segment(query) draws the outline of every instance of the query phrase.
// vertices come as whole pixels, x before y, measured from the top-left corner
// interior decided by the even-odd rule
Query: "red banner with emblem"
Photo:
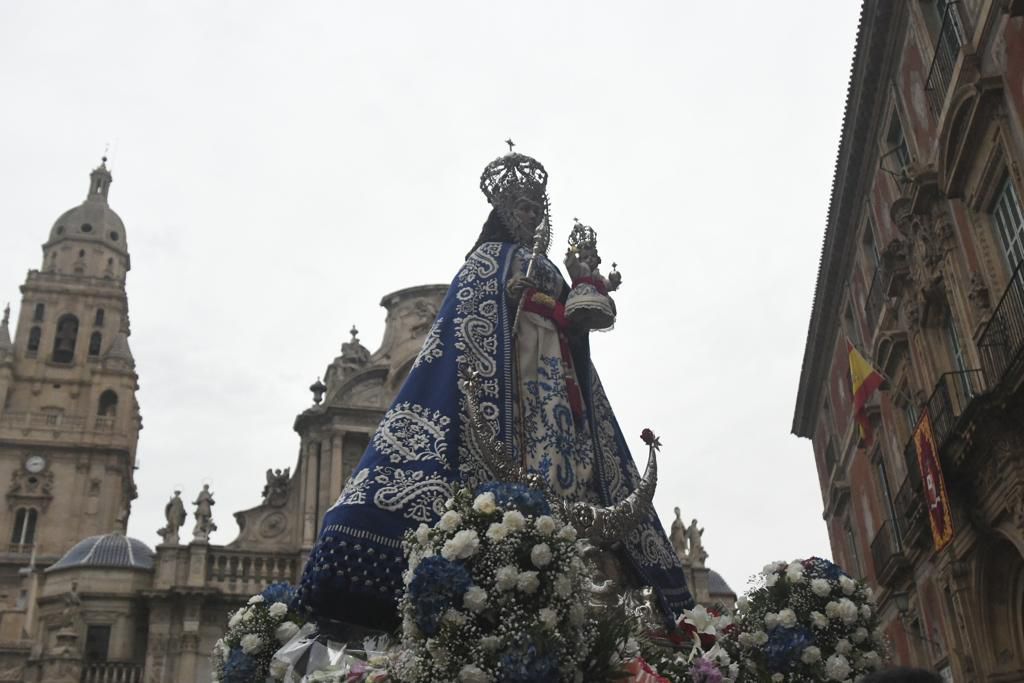
[[[925,408],[914,433],[914,441],[935,549],[939,552],[952,540],[954,533],[949,502],[939,459],[938,449],[935,443],[930,415]]]

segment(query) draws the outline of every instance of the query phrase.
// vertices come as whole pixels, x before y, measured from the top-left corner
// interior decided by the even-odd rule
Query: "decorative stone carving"
[[[262,491],[263,503],[274,507],[282,507],[287,501],[290,478],[290,468],[286,468],[283,472],[281,469],[268,469],[266,472],[266,483]]]
[[[989,290],[981,274],[976,271],[972,271],[969,283],[968,299],[978,314],[982,313],[988,310],[991,306]]]
[[[702,544],[702,536],[704,529],[698,527],[697,521],[694,517],[686,532],[688,547],[688,558],[691,565],[698,567],[704,567],[705,561],[708,556]]]
[[[212,507],[215,503],[213,496],[209,489],[209,484],[204,484],[203,489],[193,503],[197,507],[194,515],[196,519],[196,523],[193,532],[193,540],[199,542],[207,542],[211,533],[217,529],[212,519]]]
[[[37,473],[30,472],[24,467],[19,467],[13,472],[7,494],[8,506],[11,509],[26,503],[33,503],[39,505],[44,511],[53,497],[52,493],[54,482],[54,474],[49,468]]]
[[[180,541],[179,534],[180,528],[184,525],[187,515],[183,502],[180,497],[181,491],[176,489],[172,497],[165,507],[165,518],[167,523],[165,527],[161,528],[157,532],[163,539],[163,544],[168,545],[178,545]]]

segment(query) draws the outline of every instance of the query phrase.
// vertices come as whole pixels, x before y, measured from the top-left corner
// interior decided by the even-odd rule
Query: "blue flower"
[[[498,683],[556,683],[559,679],[558,663],[556,659],[548,654],[540,652],[536,645],[530,640],[510,648],[502,655],[499,661]]]
[[[408,593],[414,609],[414,619],[419,629],[428,636],[435,636],[440,626],[440,619],[448,608],[461,603],[463,596],[471,584],[471,576],[462,564],[449,561],[437,555],[422,560],[416,568],[409,586]]]
[[[791,665],[800,655],[805,648],[813,644],[814,640],[810,633],[804,628],[800,626],[790,628],[775,626],[769,633],[769,638],[764,647],[764,651],[769,667],[772,671],[781,672],[788,670]]]
[[[476,489],[475,496],[487,492],[493,492],[498,505],[507,509],[516,509],[526,515],[537,516],[551,514],[551,508],[543,493],[521,484],[498,482],[487,482]]]
[[[224,680],[228,683],[249,683],[256,679],[257,667],[257,661],[252,657],[242,652],[241,648],[236,648],[231,651],[228,659],[224,665]]]
[[[804,566],[810,571],[808,572],[812,577],[817,576],[826,578],[832,581],[837,581],[842,576],[847,575],[840,567],[828,560],[817,557],[811,557],[804,561]]]
[[[281,602],[290,605],[295,595],[295,588],[288,583],[284,582],[277,582],[270,585],[262,591],[261,595],[268,604],[272,604],[275,602]]]

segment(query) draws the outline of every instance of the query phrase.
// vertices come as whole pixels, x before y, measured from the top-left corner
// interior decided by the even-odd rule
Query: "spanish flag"
[[[867,446],[871,443],[873,436],[870,420],[866,411],[866,405],[871,396],[884,383],[884,377],[865,359],[851,342],[847,340],[853,396],[854,416],[859,426],[862,445]]]

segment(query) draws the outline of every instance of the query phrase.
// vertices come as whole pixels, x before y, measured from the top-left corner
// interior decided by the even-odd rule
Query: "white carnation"
[[[264,602],[264,597],[258,594],[250,597],[248,601],[248,605],[253,605],[258,604]]]
[[[539,543],[541,544],[534,545],[530,555],[532,564],[538,568],[542,568],[548,565],[552,560],[552,553],[548,544],[544,543]]]
[[[585,611],[583,605],[577,602],[572,604],[569,609],[569,620],[572,625],[579,626],[583,624],[585,617]]]
[[[872,611],[870,606],[865,604],[861,606],[859,611],[861,617],[865,620],[870,619]]]
[[[779,623],[786,628],[793,628],[797,623],[797,616],[793,609],[785,608],[779,612],[778,617]]]
[[[466,623],[467,619],[466,615],[460,611],[453,608],[448,608],[442,616],[442,621],[458,626],[460,626]]]
[[[762,574],[766,577],[776,572],[787,565],[781,561],[776,561],[768,564],[764,566],[762,570]]]
[[[508,527],[502,523],[491,523],[487,530],[486,535],[491,541],[496,543],[500,542],[506,538],[510,531]]]
[[[813,664],[817,662],[821,659],[821,650],[816,646],[809,646],[803,649],[801,656],[801,661],[806,664]]]
[[[501,639],[496,636],[485,636],[480,641],[482,649],[486,652],[494,652],[498,650],[501,645]]]
[[[459,683],[489,683],[492,679],[486,672],[471,664],[466,664],[460,670],[458,676]]]
[[[268,672],[273,679],[278,680],[283,680],[288,671],[290,665],[285,661],[278,659],[273,659],[270,663]]]
[[[471,586],[466,592],[463,597],[463,606],[473,612],[478,613],[487,607],[488,594],[486,590],[478,586]]]
[[[557,576],[554,582],[554,590],[556,595],[562,598],[567,598],[571,594],[572,588],[571,581],[568,576],[562,574]]]
[[[476,552],[479,547],[480,541],[477,532],[471,529],[464,529],[456,533],[454,537],[445,542],[441,553],[442,557],[450,561],[470,558]]]
[[[427,546],[429,542],[429,536],[430,528],[425,524],[421,523],[415,533],[415,537],[418,543],[422,546]]]
[[[779,574],[773,573],[766,577],[766,586],[770,588],[776,585],[779,579]]]
[[[271,617],[278,619],[284,616],[288,611],[288,605],[282,602],[275,602],[269,607],[268,611]]]
[[[850,654],[853,650],[853,646],[847,638],[842,638],[837,641],[834,648],[836,652],[843,655]]]
[[[869,633],[867,629],[863,627],[858,627],[851,636],[851,640],[856,644],[862,643],[869,638]]]
[[[540,609],[538,614],[540,622],[545,628],[553,630],[556,628],[558,621],[558,615],[555,609],[546,607]]]
[[[851,668],[849,662],[846,657],[841,654],[834,654],[825,661],[825,673],[828,679],[836,681],[845,681],[851,672]]]
[[[764,617],[764,623],[766,628],[770,630],[776,627],[779,623],[779,614],[772,612],[767,612]]]
[[[228,624],[229,628],[234,628],[241,622],[242,618],[246,611],[246,608],[242,607],[237,610],[233,613],[229,619]]]
[[[439,528],[445,531],[452,531],[456,529],[461,525],[462,519],[461,515],[453,510],[449,510],[443,514],[437,525]]]
[[[518,571],[515,566],[507,565],[497,569],[495,579],[496,587],[501,591],[507,591],[515,588],[518,580]]]
[[[746,631],[742,631],[737,637],[739,644],[743,647],[748,648],[754,645],[754,638],[752,634]]]
[[[829,619],[837,619],[839,616],[839,603],[835,601],[831,601],[825,605],[825,613]]]
[[[753,637],[755,645],[762,645],[768,642],[769,638],[766,632],[761,630],[759,630],[753,633]]]
[[[853,579],[844,575],[839,577],[839,584],[844,594],[848,596],[853,594],[856,590],[857,584]]]
[[[490,514],[495,512],[497,506],[495,497],[493,492],[486,492],[477,496],[473,503],[473,509],[478,512],[485,514]]]
[[[539,583],[538,572],[534,571],[526,571],[519,573],[517,579],[516,586],[518,590],[527,594],[533,594],[539,587]]]
[[[274,634],[276,639],[281,643],[286,643],[292,639],[297,634],[300,629],[298,625],[290,621],[284,621],[275,630]]]
[[[831,584],[826,579],[820,578],[814,578],[810,583],[812,592],[819,597],[828,597],[831,592]]]
[[[749,605],[749,601],[746,595],[739,597],[736,603],[736,607],[738,611],[746,611]]]
[[[553,518],[548,515],[539,516],[534,523],[535,528],[540,535],[545,536],[550,536],[556,531],[556,524]]]
[[[241,648],[244,654],[253,654],[259,652],[263,646],[263,642],[261,638],[254,634],[247,634],[241,638],[240,643]]]
[[[865,666],[872,669],[877,669],[881,667],[882,663],[881,656],[876,651],[872,650],[864,654],[863,658]]]
[[[503,524],[513,531],[518,531],[523,529],[525,525],[525,517],[517,510],[512,510],[504,513],[502,521]]]
[[[851,625],[857,621],[858,617],[858,608],[852,601],[847,598],[841,598],[839,602],[838,611],[838,615],[844,624]]]
[[[573,542],[577,539],[577,534],[576,530],[572,525],[567,524],[558,531],[556,537],[562,540]]]
[[[786,578],[789,583],[797,584],[803,582],[804,578],[804,567],[798,562],[793,562],[786,568]]]
[[[829,624],[828,618],[820,612],[816,611],[812,611],[810,615],[813,627],[819,629],[827,629]]]

